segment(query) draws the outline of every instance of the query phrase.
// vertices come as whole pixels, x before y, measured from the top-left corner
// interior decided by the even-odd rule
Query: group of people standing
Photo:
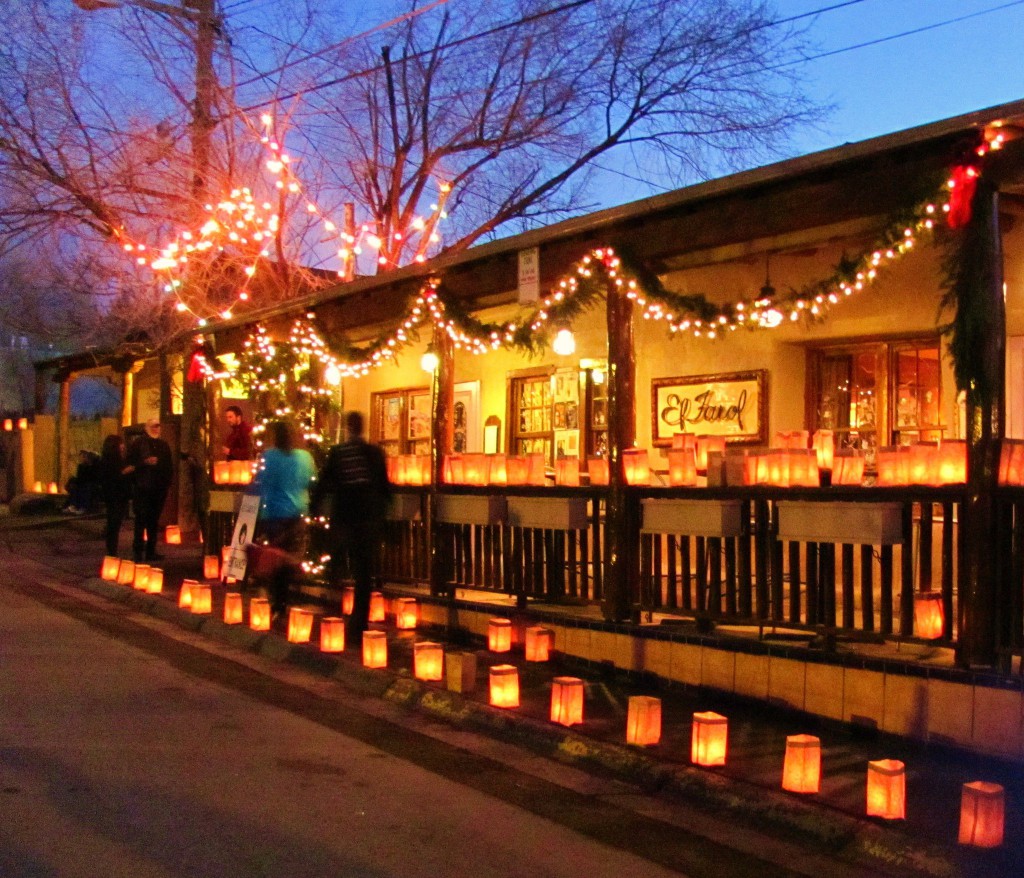
[[[345,415],[346,440],[330,448],[318,473],[310,451],[295,447],[290,425],[281,421],[272,424],[268,434],[273,445],[263,453],[257,475],[260,498],[259,530],[270,545],[291,559],[302,550],[304,521],[310,510],[329,505],[332,562],[330,572],[332,583],[337,585],[342,569],[342,558],[346,552],[351,563],[355,589],[354,609],[347,622],[346,641],[355,647],[360,644],[368,623],[370,597],[383,533],[383,524],[391,492],[383,451],[365,439],[363,415],[354,411]],[[293,563],[282,563],[270,575],[271,610],[280,616],[286,612],[288,591],[295,572]]]
[[[132,549],[135,561],[148,563],[161,559],[156,550],[160,516],[173,478],[173,461],[169,444],[161,438],[161,425],[159,419],[153,418],[146,422],[143,433],[127,444],[119,434],[108,435],[103,442],[97,467],[100,492],[106,511],[105,541],[107,555],[117,556],[120,531],[131,501],[134,518]]]

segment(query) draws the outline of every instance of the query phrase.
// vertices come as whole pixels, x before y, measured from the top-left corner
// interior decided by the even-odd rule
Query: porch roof
[[[966,136],[995,124],[1024,127],[1024,99],[990,108],[793,158],[559,222],[376,276],[361,278],[208,326],[205,333],[216,334],[331,304],[359,306],[335,324],[338,329],[351,329],[393,317],[390,293],[413,290],[432,276],[441,275],[456,294],[484,305],[506,303],[516,288],[517,254],[534,246],[542,249],[542,285],[551,285],[588,247],[628,240],[641,248],[639,255],[652,269],[663,273],[671,268],[671,257],[697,250],[776,233],[766,218],[803,211],[803,216],[789,220],[791,228],[827,225],[829,220],[879,216],[891,211],[901,186],[920,178],[922,168],[939,171],[947,167]],[[886,184],[874,198],[865,195],[863,182],[884,175]],[[815,214],[807,205],[807,188],[817,197],[827,196]],[[854,203],[846,207],[846,216],[835,213],[841,190]],[[678,222],[687,217],[690,234],[678,234]],[[708,220],[715,212],[720,215],[709,229]],[[736,213],[726,216],[730,204]]]

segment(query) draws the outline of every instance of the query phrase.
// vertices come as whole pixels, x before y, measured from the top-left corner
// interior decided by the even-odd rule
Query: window
[[[554,435],[554,417],[552,383],[553,369],[533,370],[511,377],[509,390],[510,412],[509,424],[510,428],[509,452],[514,455],[523,455],[542,452],[549,463],[553,461]]]
[[[941,423],[941,377],[940,346],[937,338],[915,340],[855,343],[812,349],[808,356],[809,395],[808,416],[811,429],[829,429],[836,433],[836,447],[851,447],[863,450],[869,466],[873,464],[878,445],[903,444],[940,439],[945,428]]]
[[[607,400],[606,387],[603,383],[605,366],[594,361],[584,361],[579,368],[543,368],[523,370],[510,375],[508,389],[509,411],[509,453],[515,456],[541,452],[550,466],[560,457],[583,458],[590,454],[607,453]]]
[[[382,446],[388,456],[403,454],[428,454],[430,450],[430,389],[420,387],[373,393],[371,397],[372,421],[370,427],[370,440]]]

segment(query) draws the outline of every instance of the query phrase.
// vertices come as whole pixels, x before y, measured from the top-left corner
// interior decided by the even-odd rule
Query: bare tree
[[[450,5],[405,20],[359,52],[346,55],[350,70],[307,96],[307,104],[333,123],[333,131],[316,124],[317,143],[306,137],[306,150],[319,152],[339,172],[332,181],[370,212],[384,242],[384,264],[400,264],[411,256],[406,230],[440,180],[450,185],[453,238],[445,247],[459,250],[488,235],[581,211],[594,196],[592,171],[598,158],[618,161],[638,176],[687,183],[734,167],[736,163],[779,153],[794,127],[816,118],[790,65],[803,51],[799,33],[775,20],[765,4],[743,0],[506,0]]]

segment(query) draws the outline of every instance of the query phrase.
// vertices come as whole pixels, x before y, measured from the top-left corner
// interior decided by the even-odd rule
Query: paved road
[[[0,651],[0,876],[76,876],[460,876],[714,876],[853,875],[860,873],[750,831],[741,831],[618,783],[531,755],[509,745],[407,714],[398,707],[343,691],[336,683],[221,645],[73,589],[69,556],[57,560],[64,571],[0,551]]]

